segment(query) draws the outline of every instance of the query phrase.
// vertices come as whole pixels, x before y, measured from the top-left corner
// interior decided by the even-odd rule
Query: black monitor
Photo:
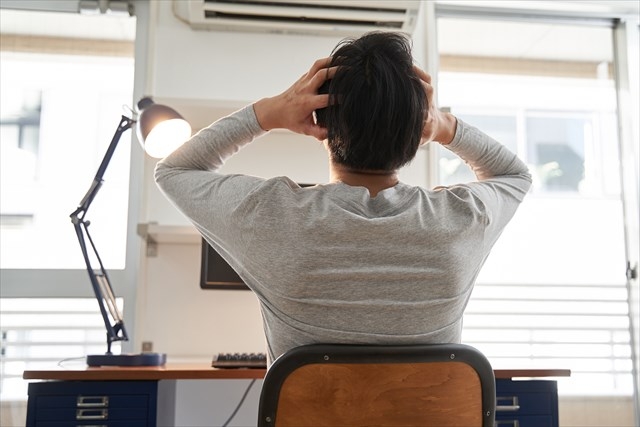
[[[202,238],[201,271],[200,287],[203,289],[226,289],[247,290],[249,289],[231,266],[220,256],[218,252],[214,249]]]

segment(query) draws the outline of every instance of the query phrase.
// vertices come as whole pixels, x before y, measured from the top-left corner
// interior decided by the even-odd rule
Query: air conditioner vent
[[[251,31],[282,33],[317,34],[357,35],[374,30],[392,30],[412,33],[419,10],[419,1],[383,0],[273,0],[266,1],[255,0],[174,0],[174,13],[196,29]]]
[[[303,16],[289,16],[285,17],[279,16],[267,16],[244,14],[234,14],[217,12],[205,11],[205,18],[234,19],[261,22],[275,22],[286,23],[295,22],[311,24],[328,24],[362,26],[389,28],[393,28],[402,29],[402,22],[392,21],[381,22],[377,21],[347,20],[309,17]]]

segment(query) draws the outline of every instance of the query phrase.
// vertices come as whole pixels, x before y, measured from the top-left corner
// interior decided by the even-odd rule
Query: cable
[[[256,379],[252,379],[235,409],[228,419],[223,423],[222,427],[227,427],[229,424],[233,419],[239,410],[246,398],[249,392],[256,381]]]
[[[71,358],[67,358],[60,360],[57,362],[57,366],[61,368],[67,368],[63,365],[68,362],[80,361],[85,359],[85,357],[73,357]]]

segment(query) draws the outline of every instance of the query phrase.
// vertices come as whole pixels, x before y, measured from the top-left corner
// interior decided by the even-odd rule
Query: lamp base
[[[87,365],[92,367],[103,366],[163,366],[166,362],[166,354],[162,353],[141,353],[139,354],[117,354],[87,355],[86,360]]]

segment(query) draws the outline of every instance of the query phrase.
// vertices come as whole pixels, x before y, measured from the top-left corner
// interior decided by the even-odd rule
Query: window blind
[[[559,393],[566,395],[631,395],[633,391],[629,339],[627,294],[623,285],[577,285],[477,284],[464,317],[463,342],[475,346],[487,356],[495,368],[550,368],[571,369],[571,378],[558,378]]]
[[[22,379],[23,371],[31,369],[50,369],[57,364],[63,366],[67,364],[85,364],[85,355],[90,354],[102,354],[106,352],[106,330],[96,300],[92,298],[0,298],[1,355],[0,366],[0,399],[27,399],[27,382]],[[113,343],[112,350],[115,354],[120,352],[120,343]],[[122,306],[121,297],[117,305]]]

